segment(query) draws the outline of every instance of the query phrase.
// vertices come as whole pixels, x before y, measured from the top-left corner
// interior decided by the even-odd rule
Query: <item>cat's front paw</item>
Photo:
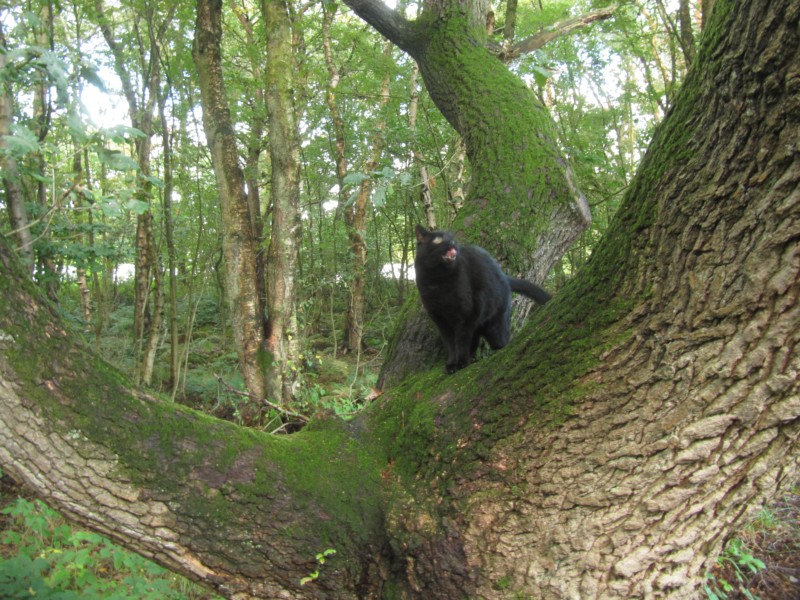
[[[468,365],[466,363],[458,362],[453,363],[447,363],[445,367],[445,372],[448,374],[452,374],[461,369],[462,369]]]

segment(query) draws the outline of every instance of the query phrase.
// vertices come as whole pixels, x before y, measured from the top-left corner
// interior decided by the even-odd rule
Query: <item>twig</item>
[[[609,19],[618,6],[612,5],[585,14],[556,23],[546,30],[533,35],[516,44],[507,51],[500,48],[498,53],[505,62],[513,60],[524,54],[533,52],[555,38],[565,35],[577,29],[585,26],[595,21]]]
[[[212,374],[227,391],[239,396],[247,398],[257,403],[262,403],[271,408],[285,415],[298,419],[304,423],[308,423],[309,419],[308,417],[290,410],[280,405],[274,403],[265,398],[260,398],[252,394],[238,390],[229,385],[223,378],[215,373]]]

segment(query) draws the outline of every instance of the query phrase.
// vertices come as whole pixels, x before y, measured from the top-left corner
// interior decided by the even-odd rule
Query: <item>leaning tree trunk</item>
[[[130,391],[126,382],[70,335],[0,240],[0,447],[0,464],[73,518],[233,598],[581,598],[696,597],[705,571],[729,534],[752,510],[800,475],[800,354],[800,154],[796,145],[800,131],[800,5],[789,0],[718,1],[696,64],[661,128],[608,233],[587,266],[506,349],[448,378],[432,370],[385,394],[356,421],[319,420],[294,436],[278,438],[247,430]],[[329,548],[338,552],[320,568],[314,556]],[[319,576],[305,587],[299,581],[313,572]]]
[[[466,241],[479,244],[492,252],[508,271],[541,283],[553,265],[591,221],[588,204],[576,186],[571,169],[558,146],[552,118],[536,95],[490,51],[486,32],[485,5],[477,1],[464,4],[451,0],[428,3],[417,21],[409,21],[377,0],[347,0],[347,4],[386,37],[411,55],[417,62],[432,100],[463,139],[472,170],[472,177],[465,201],[452,227]],[[418,306],[398,327],[381,378],[381,385],[395,383],[401,375],[415,371],[414,362],[427,363],[436,357],[437,337],[426,325]]]

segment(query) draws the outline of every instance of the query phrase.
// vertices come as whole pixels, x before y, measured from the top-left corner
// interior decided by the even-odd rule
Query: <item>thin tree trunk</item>
[[[265,132],[267,113],[265,91],[260,85],[255,85],[252,91],[252,116],[250,120],[244,171],[250,217],[257,250],[256,257],[256,287],[260,292],[259,301],[261,305],[260,311],[267,315],[267,290],[266,279],[267,245],[264,232],[264,221],[261,197],[261,159],[268,142]],[[253,28],[253,20],[237,6],[234,11],[245,33],[248,45],[255,47],[259,44]],[[252,77],[255,82],[264,82],[262,63],[251,53],[251,63]]]
[[[344,123],[339,110],[336,93],[341,76],[338,66],[335,64],[332,50],[330,30],[336,13],[336,4],[323,4],[323,14],[322,33],[324,57],[328,73],[326,96],[326,103],[330,112],[334,146],[333,150],[336,174],[339,185],[339,203],[343,207],[347,200],[344,179],[347,174],[346,143]]]
[[[366,206],[371,190],[371,180],[365,179],[358,184],[358,189],[354,194],[355,200],[351,202],[348,186],[345,182],[348,173],[345,124],[340,111],[336,93],[341,77],[341,70],[335,62],[333,54],[330,31],[336,12],[336,5],[324,5],[322,31],[324,55],[328,73],[326,101],[330,114],[334,145],[333,151],[337,178],[339,185],[339,209],[343,215],[350,245],[351,267],[350,271],[348,305],[344,323],[343,352],[360,352],[362,343],[365,283],[366,245],[364,238],[365,232]],[[364,166],[365,175],[369,175],[375,167],[370,168],[371,158]]]
[[[517,0],[507,0],[503,33],[504,50],[508,51],[513,45],[516,32],[516,24]]]
[[[454,143],[453,156],[448,168],[449,182],[448,186],[449,190],[448,198],[451,211],[452,219],[455,219],[462,208],[466,200],[466,194],[465,190],[466,184],[466,150],[462,140],[459,136]]]
[[[134,77],[127,66],[128,56],[118,41],[102,0],[95,0],[95,8],[102,34],[114,57],[114,68],[120,78],[132,125],[145,135],[135,138],[134,145],[139,172],[136,194],[139,200],[149,205],[152,193],[151,168],[151,149],[154,116],[161,71],[159,47],[176,9],[174,5],[168,9],[161,25],[157,27],[153,20],[154,16],[153,9],[149,8],[143,15],[147,23],[149,50],[140,46],[138,50],[140,62],[148,68],[140,75],[144,79],[142,91],[138,95],[134,85]],[[149,209],[137,215],[136,252],[134,290],[134,342],[136,350],[135,381],[146,385],[150,383],[157,348],[161,333],[164,297],[160,260],[153,232],[153,216]]]
[[[39,77],[34,89],[33,100],[33,122],[35,126],[35,134],[40,145],[44,144],[50,131],[52,111],[52,106],[50,94],[51,86],[48,77]],[[57,274],[57,268],[52,253],[46,250],[39,252],[37,257],[41,279],[49,297],[52,301],[58,303],[58,296],[59,278]],[[36,45],[42,48],[52,49],[53,12],[49,0],[41,3],[38,16],[39,21],[35,28],[35,35]],[[42,176],[35,181],[36,193],[36,202],[39,206],[40,214],[46,214],[49,209],[48,188],[45,182],[45,176],[47,172],[47,166],[45,158],[40,150],[31,157],[35,170]]]
[[[702,28],[705,32],[706,27],[711,15],[713,8],[715,4],[715,0],[701,0]]]
[[[30,232],[28,215],[23,192],[19,185],[19,173],[17,161],[9,151],[6,136],[10,135],[14,112],[14,98],[10,81],[3,77],[0,81],[0,167],[2,167],[2,178],[5,195],[5,202],[12,231],[17,242],[17,251],[29,274],[33,273],[35,262],[32,233]],[[7,43],[0,22],[0,72],[7,72]]]
[[[273,398],[287,402],[293,400],[292,377],[288,365],[299,358],[299,346],[296,307],[296,277],[298,250],[301,239],[301,223],[298,211],[300,178],[300,149],[293,93],[294,83],[294,60],[292,42],[293,36],[288,4],[283,0],[262,0],[261,11],[267,27],[266,100],[267,104],[271,170],[272,226],[268,259],[267,282],[268,312],[269,316],[267,346],[273,357],[268,384]]]
[[[149,238],[147,244],[148,264],[152,266],[152,276],[153,280],[152,291],[153,300],[151,316],[147,333],[142,349],[140,366],[138,372],[138,384],[151,385],[156,355],[161,338],[164,313],[165,296],[163,283],[163,279],[158,252],[158,248],[152,235],[152,213],[148,212],[150,219],[148,230]]]
[[[680,0],[678,15],[680,42],[687,68],[693,61],[696,53],[694,35],[692,28],[691,6],[688,0]]]
[[[167,116],[166,105],[166,98],[159,88],[158,92],[158,102],[163,144],[163,158],[164,180],[163,199],[164,227],[168,261],[169,307],[170,368],[171,398],[175,398],[179,382],[180,360],[180,346],[178,332],[179,316],[178,311],[177,276],[176,254],[172,213],[173,172],[172,163],[172,129]]]
[[[85,266],[78,266],[76,269],[76,279],[80,297],[81,312],[83,320],[83,329],[85,333],[89,333],[93,330],[92,321],[93,323],[91,292],[87,277]],[[82,151],[77,141],[73,140],[74,147],[73,156],[73,179],[75,188],[80,189],[84,184],[84,177],[82,157]],[[84,238],[84,243],[90,247],[94,247],[94,242],[92,228],[90,227]],[[83,203],[80,199],[80,194],[77,194],[76,207],[81,207]],[[86,212],[86,218],[91,225],[91,211]]]
[[[357,353],[362,350],[363,343],[366,282],[367,248],[366,240],[368,205],[373,186],[373,179],[367,178],[359,183],[355,201],[344,210],[345,220],[348,231],[352,264],[352,277],[348,309],[345,320],[345,341],[347,349],[351,352]],[[385,144],[384,134],[386,119],[380,114],[389,101],[389,77],[388,72],[382,80],[377,110],[378,115],[369,155],[363,169],[365,174],[372,174],[376,169]],[[391,56],[393,45],[388,42],[384,46],[383,54],[386,59]]]
[[[221,0],[198,0],[196,29],[193,56],[198,70],[203,110],[203,120],[220,198],[222,221],[222,240],[224,260],[224,290],[230,310],[233,335],[248,391],[257,398],[266,398],[269,392],[264,377],[270,361],[265,354],[264,316],[260,309],[260,293],[257,287],[256,256],[257,252],[243,174],[239,165],[239,159],[224,86],[221,63]],[[243,411],[246,422],[253,422],[258,419],[262,406],[249,406]]]
[[[427,229],[436,230],[436,219],[433,207],[431,188],[431,181],[428,175],[426,166],[423,160],[422,154],[418,151],[416,143],[412,143],[411,148],[412,159],[419,172],[420,186],[419,198],[425,214]],[[419,99],[419,91],[417,81],[419,69],[415,62],[412,68],[410,80],[410,99],[408,111],[409,127],[413,132],[417,126],[417,118]]]

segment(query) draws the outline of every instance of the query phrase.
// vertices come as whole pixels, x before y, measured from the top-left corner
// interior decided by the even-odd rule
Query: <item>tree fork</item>
[[[62,512],[232,597],[299,598],[371,598],[392,593],[413,598],[506,597],[567,598],[693,597],[726,537],[756,507],[798,477],[800,433],[800,216],[800,28],[800,4],[786,0],[718,1],[695,66],[654,141],[609,231],[587,266],[505,349],[448,378],[431,369],[383,395],[355,422],[315,421],[300,433],[277,439],[144,396],[75,340],[0,240],[0,420],[0,463]],[[298,582],[317,566],[313,555],[328,548],[338,551],[308,588]]]

